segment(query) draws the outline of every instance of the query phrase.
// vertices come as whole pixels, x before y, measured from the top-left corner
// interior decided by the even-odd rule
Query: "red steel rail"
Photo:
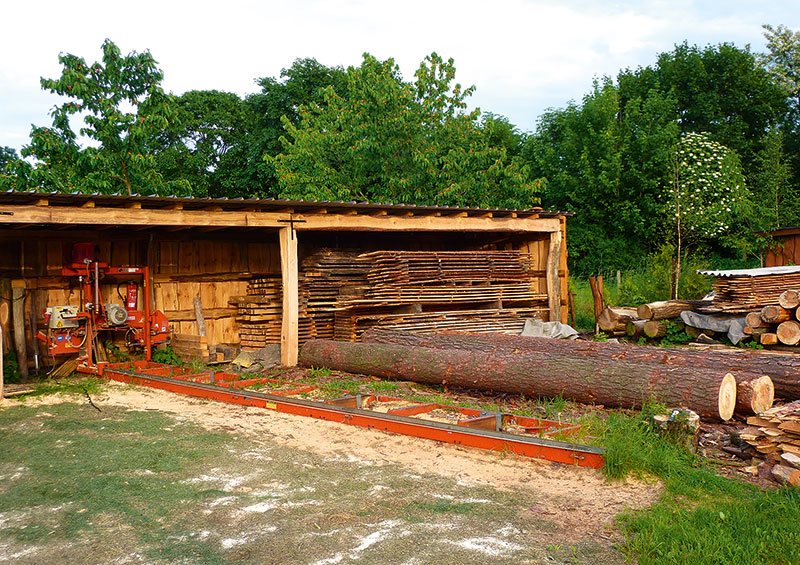
[[[292,414],[460,445],[490,450],[514,453],[528,457],[592,468],[601,468],[604,464],[602,448],[514,434],[493,430],[421,419],[399,414],[384,413],[298,398],[289,398],[281,394],[292,393],[297,394],[298,389],[271,394],[235,389],[221,379],[223,386],[205,383],[214,380],[214,372],[188,374],[187,369],[144,362],[103,364],[97,367],[97,374],[119,382],[140,385],[205,399],[256,407]]]

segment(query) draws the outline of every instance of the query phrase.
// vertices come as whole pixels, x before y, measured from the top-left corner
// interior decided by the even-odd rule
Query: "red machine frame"
[[[150,274],[148,267],[111,267],[107,263],[87,259],[82,263],[72,263],[62,268],[61,273],[63,277],[78,277],[81,285],[80,302],[77,319],[85,322],[85,332],[86,354],[84,367],[87,372],[102,373],[102,366],[108,362],[98,362],[94,357],[93,345],[100,331],[122,331],[133,332],[133,342],[141,344],[143,348],[146,362],[151,360],[153,342],[168,341],[167,319],[162,312],[151,310]],[[127,318],[123,324],[110,324],[100,291],[100,278],[127,276],[142,276],[143,309],[136,310],[136,291],[129,288],[123,300]],[[37,337],[46,343],[51,354],[69,353],[68,347],[78,347],[71,343],[71,333],[66,331],[59,334],[69,336],[66,340],[69,345],[61,346],[54,343],[49,329],[47,336],[39,332]]]

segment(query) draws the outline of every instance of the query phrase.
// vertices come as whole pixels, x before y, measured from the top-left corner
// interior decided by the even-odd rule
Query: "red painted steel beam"
[[[268,409],[283,413],[298,415],[449,443],[490,450],[515,453],[528,457],[593,468],[600,468],[604,465],[602,448],[537,438],[530,438],[494,431],[473,429],[445,423],[417,419],[409,417],[377,413],[361,409],[334,406],[303,399],[293,399],[249,391],[232,390],[206,384],[196,383],[163,377],[138,374],[131,370],[107,367],[103,372],[104,376],[121,382],[140,385],[206,399]]]

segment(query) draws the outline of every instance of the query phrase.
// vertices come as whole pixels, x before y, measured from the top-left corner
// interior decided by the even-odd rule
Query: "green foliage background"
[[[503,116],[469,108],[474,88],[457,83],[455,63],[434,53],[424,58],[411,81],[405,80],[395,62],[365,54],[360,66],[330,68],[312,59],[298,59],[278,76],[257,79],[260,91],[245,98],[219,90],[166,94],[160,86],[163,74],[150,52],[122,54],[112,41],[103,42],[101,61],[90,64],[77,55],[61,55],[62,74],[56,79],[42,78],[42,87],[66,101],[53,109],[51,126],[35,126],[20,158],[12,148],[0,148],[0,189],[187,195],[203,197],[260,197],[523,208],[539,205],[575,213],[569,221],[570,269],[578,275],[631,271],[671,245],[678,264],[748,266],[770,240],[751,234],[800,223],[800,34],[782,26],[764,26],[768,52],[758,53],[726,43],[702,47],[680,43],[647,66],[596,79],[591,90],[579,101],[545,112],[533,132],[521,132]],[[700,222],[691,241],[680,241],[670,214],[670,188],[675,186],[677,148],[693,135],[701,135],[733,164],[741,184],[730,220],[720,232]],[[699,160],[690,168],[702,169],[709,180],[717,172]],[[714,189],[726,189],[724,177]],[[698,201],[712,202],[701,194]]]

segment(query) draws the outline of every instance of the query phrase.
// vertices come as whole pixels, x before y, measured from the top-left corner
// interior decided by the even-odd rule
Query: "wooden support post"
[[[206,326],[202,308],[202,302],[200,297],[194,297],[194,309],[198,330],[198,335],[202,337],[206,337]]]
[[[292,226],[280,229],[279,236],[282,280],[282,314],[281,337],[281,363],[285,366],[296,366],[298,357],[298,339],[299,317],[298,288],[298,256],[297,235]]]
[[[11,301],[12,294],[11,279],[0,279],[0,326],[2,329],[2,349],[5,354],[11,350]]]
[[[20,374],[25,379],[28,375],[27,348],[25,329],[25,316],[24,301],[26,290],[24,281],[20,280],[16,281],[12,281],[12,318],[13,322],[15,347]]]
[[[550,241],[547,262],[546,274],[549,312],[549,321],[561,321],[561,291],[560,286],[559,271],[561,251],[561,231],[555,231],[550,233]]]

